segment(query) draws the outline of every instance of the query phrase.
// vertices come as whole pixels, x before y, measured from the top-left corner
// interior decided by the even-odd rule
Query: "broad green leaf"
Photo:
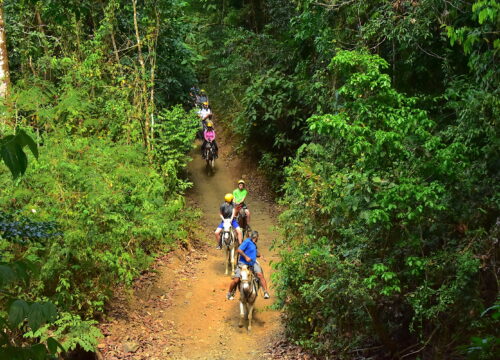
[[[12,327],[16,327],[17,326],[22,322],[23,322],[26,317],[30,311],[30,306],[23,300],[19,300],[19,299],[14,301],[11,305],[9,309],[9,316],[8,314],[9,323]]]
[[[64,352],[65,350],[62,346],[58,341],[51,337],[50,336],[47,340],[47,346],[51,355],[55,355],[56,354],[58,349],[59,349]]]
[[[2,145],[0,149],[1,156],[4,162],[9,169],[14,179],[16,179],[22,172],[20,163],[17,157],[18,153],[17,149],[18,145],[10,141]]]
[[[32,355],[32,360],[46,360],[47,358],[47,348],[42,344],[34,344],[30,349],[31,357]]]
[[[44,318],[44,322],[50,322],[54,320],[57,316],[57,311],[56,307],[53,303],[49,302],[45,302],[42,306],[42,311]]]
[[[31,151],[37,160],[39,156],[38,147],[34,140],[23,130],[22,129],[17,132],[16,136],[19,140],[18,141],[21,146],[21,147],[28,146]]]
[[[28,323],[31,329],[34,331],[38,330],[38,329],[46,320],[44,314],[44,309],[42,304],[38,303],[34,303],[30,306],[30,310],[28,316]]]
[[[16,273],[13,270],[10,266],[2,264],[0,264],[0,288],[1,288],[5,286],[9,283],[17,279]]]

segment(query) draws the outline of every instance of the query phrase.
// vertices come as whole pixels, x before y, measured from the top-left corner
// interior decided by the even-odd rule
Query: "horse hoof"
[[[243,327],[243,323],[241,320],[238,325],[238,327],[241,327],[239,328]]]

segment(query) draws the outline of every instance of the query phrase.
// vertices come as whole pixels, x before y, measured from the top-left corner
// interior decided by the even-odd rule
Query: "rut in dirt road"
[[[224,200],[224,195],[234,189],[239,178],[249,179],[249,174],[243,174],[239,159],[225,160],[227,156],[221,146],[221,155],[217,162],[213,173],[207,170],[205,162],[200,157],[198,148],[192,152],[193,159],[188,168],[190,178],[194,185],[187,195],[191,206],[202,211],[203,246],[185,253],[175,252],[175,256],[167,256],[159,265],[157,278],[134,295],[128,310],[123,309],[111,323],[101,326],[107,336],[100,348],[104,359],[248,359],[268,359],[267,351],[281,330],[279,311],[269,309],[274,300],[269,262],[274,258],[269,248],[276,234],[271,229],[275,221],[273,204],[258,199],[258,194],[252,192],[252,182],[248,182],[249,193],[247,202],[252,215],[252,228],[260,232],[259,249],[267,261],[260,261],[271,290],[271,299],[264,301],[261,291],[256,302],[252,332],[247,333],[246,328],[238,328],[239,312],[239,294],[232,302],[225,299],[231,277],[224,274],[223,252],[215,250],[214,230],[220,221],[219,206]]]

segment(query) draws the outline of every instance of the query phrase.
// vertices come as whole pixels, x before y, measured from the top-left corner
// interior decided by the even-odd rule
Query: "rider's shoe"
[[[267,292],[268,291],[264,292],[264,299],[269,299],[270,297],[269,293]]]
[[[217,245],[216,250],[222,250],[222,246],[221,245]]]
[[[226,296],[227,300],[234,300],[234,296],[233,293],[229,292],[228,292]]]

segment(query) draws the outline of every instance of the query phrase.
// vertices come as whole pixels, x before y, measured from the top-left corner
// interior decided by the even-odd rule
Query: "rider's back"
[[[242,202],[246,197],[248,193],[249,192],[245,189],[240,189],[238,188],[233,191],[234,201],[238,204]]]
[[[213,141],[215,138],[215,131],[213,130],[205,130],[204,133],[204,137],[206,141]]]
[[[220,211],[222,215],[225,219],[231,218],[233,214],[234,205],[232,204],[233,203],[229,204],[226,202],[224,202],[220,207]]]

